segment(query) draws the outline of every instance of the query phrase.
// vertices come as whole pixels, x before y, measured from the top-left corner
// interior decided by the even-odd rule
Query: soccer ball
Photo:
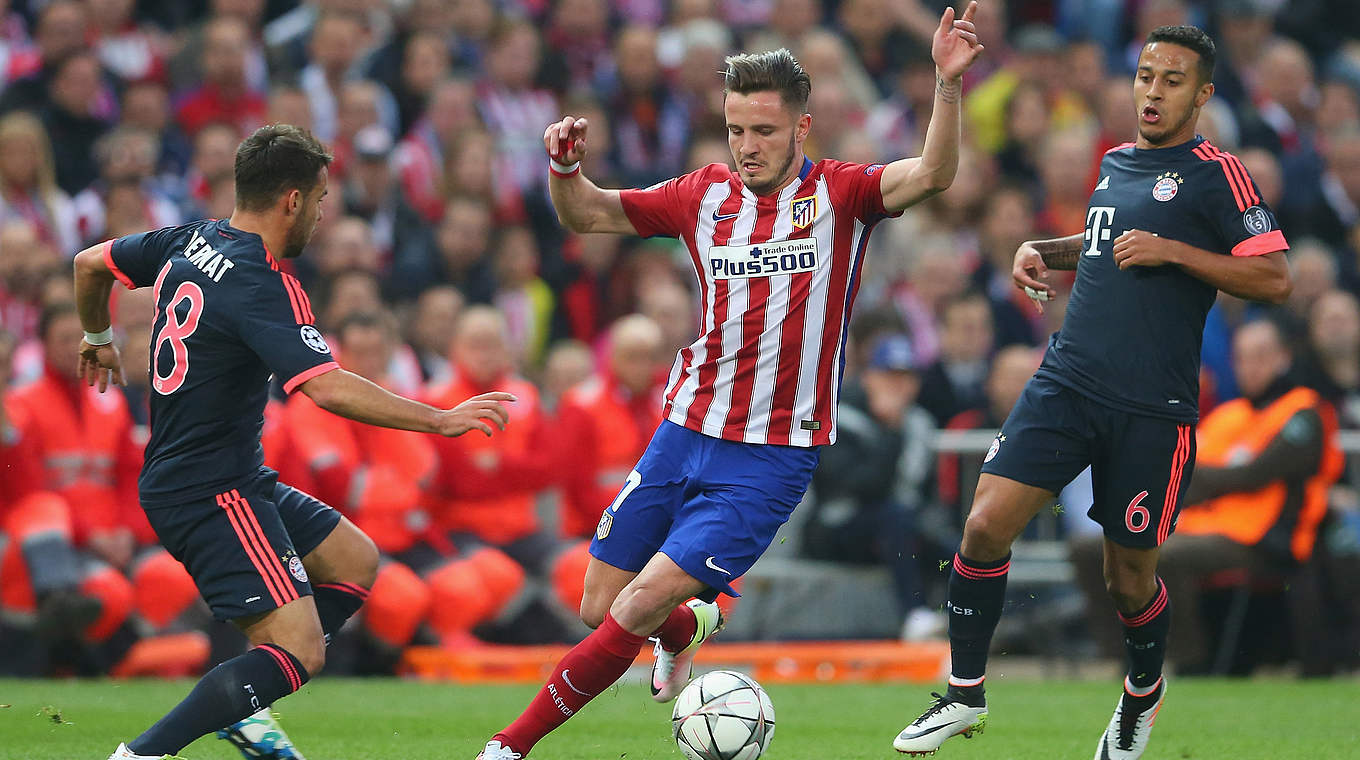
[[[766,692],[755,680],[744,674],[732,671],[712,671],[692,680],[678,696],[673,709],[672,733],[681,751],[689,760],[757,760],[767,748],[775,732],[774,708]]]

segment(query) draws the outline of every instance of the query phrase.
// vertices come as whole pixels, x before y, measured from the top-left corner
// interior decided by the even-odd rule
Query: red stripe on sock
[[[314,584],[314,588],[328,588],[352,595],[364,600],[368,598],[370,590],[358,585],[345,582]]]
[[[262,558],[257,555],[256,548],[248,536],[237,515],[232,508],[233,501],[230,494],[218,494],[216,498],[218,505],[222,507],[246,554],[263,580],[264,584],[276,606],[282,606],[284,600],[272,576],[267,570]]]
[[[1158,578],[1158,591],[1150,605],[1142,612],[1130,618],[1119,613],[1120,620],[1128,627],[1139,627],[1148,623],[1158,615],[1166,608],[1168,601],[1167,591],[1164,583]]]
[[[279,649],[270,644],[263,644],[256,647],[267,652],[273,657],[288,681],[292,692],[296,692],[302,685],[301,677],[289,656]]]
[[[1010,564],[1010,559],[997,568],[980,568],[967,564],[957,552],[954,559],[954,566],[958,572],[966,578],[978,580],[1003,577],[1007,574]]]

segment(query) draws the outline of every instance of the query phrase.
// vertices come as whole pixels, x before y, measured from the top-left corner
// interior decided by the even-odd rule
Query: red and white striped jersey
[[[698,339],[678,353],[666,391],[665,414],[670,421],[709,436],[748,443],[813,446],[833,443],[847,328],[858,287],[866,244],[873,226],[887,216],[880,188],[880,166],[806,159],[797,179],[775,195],[757,196],[727,167],[717,163],[646,189],[621,192],[622,206],[639,235],[680,237],[688,247],[699,282],[704,311]]]

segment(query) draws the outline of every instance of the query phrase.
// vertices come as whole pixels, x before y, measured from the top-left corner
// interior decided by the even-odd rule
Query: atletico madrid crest
[[[817,214],[817,205],[815,196],[792,199],[790,207],[793,227],[799,230],[804,229],[814,222]]]

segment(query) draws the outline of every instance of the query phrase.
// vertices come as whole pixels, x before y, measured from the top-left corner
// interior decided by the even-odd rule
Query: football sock
[[[199,737],[240,720],[281,698],[298,690],[309,678],[307,671],[291,653],[276,645],[263,644],[241,655],[221,663],[204,675],[187,697],[147,731],[126,746],[136,754],[153,756],[174,755]]]
[[[602,624],[560,660],[554,673],[520,717],[493,738],[518,753],[527,755],[534,744],[563,723],[622,676],[637,656],[645,639],[622,628],[612,616],[607,614]]]
[[[357,612],[369,595],[369,590],[356,584],[338,582],[313,585],[314,601],[327,645],[329,644],[334,633],[338,631],[349,618]]]
[[[1152,599],[1140,610],[1131,615],[1118,614],[1124,629],[1124,642],[1128,659],[1128,684],[1131,696],[1138,696],[1153,687],[1161,677],[1170,622],[1170,604],[1166,588],[1161,579],[1157,577],[1157,590]]]
[[[956,552],[949,581],[947,609],[949,621],[948,628],[952,658],[951,674],[949,681],[951,698],[959,688],[959,695],[976,698],[981,692],[991,639],[1001,615],[1011,554],[993,562],[974,562]]]
[[[678,652],[686,647],[692,642],[697,629],[697,618],[694,610],[686,604],[681,604],[672,611],[665,622],[652,635],[658,639],[665,650],[673,653]]]

